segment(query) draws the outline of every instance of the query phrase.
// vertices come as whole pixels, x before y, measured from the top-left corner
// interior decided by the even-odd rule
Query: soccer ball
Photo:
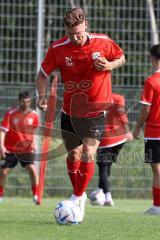
[[[102,189],[98,189],[94,191],[90,194],[90,202],[92,205],[103,206],[105,202],[105,194],[104,194]]]
[[[82,214],[78,205],[74,204],[74,202],[69,200],[64,200],[66,201],[61,201],[56,207],[54,211],[54,215],[57,223],[61,225],[74,225],[80,223],[82,220]]]

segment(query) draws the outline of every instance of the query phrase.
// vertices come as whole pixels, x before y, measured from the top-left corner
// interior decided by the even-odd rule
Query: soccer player
[[[87,22],[84,11],[80,8],[74,8],[67,11],[63,19],[66,35],[59,40],[52,43],[48,50],[46,55],[42,63],[41,68],[38,74],[37,83],[37,88],[39,95],[39,100],[38,105],[40,109],[45,110],[47,104],[46,96],[47,78],[55,68],[59,68],[64,84],[64,90],[63,107],[61,121],[62,138],[63,138],[68,154],[66,162],[69,176],[73,186],[73,194],[71,197],[71,201],[78,203],[84,217],[84,209],[86,198],[85,191],[94,173],[94,156],[97,150],[99,143],[100,136],[103,131],[103,126],[105,123],[105,119],[104,112],[110,103],[111,93],[111,71],[121,66],[125,63],[125,58],[123,52],[120,47],[105,34],[97,34],[87,32]]]
[[[97,196],[101,201],[101,205],[109,206],[113,206],[114,204],[111,194],[111,188],[109,178],[111,173],[111,169],[112,163],[116,161],[119,153],[123,146],[126,141],[132,141],[133,137],[132,134],[129,129],[128,123],[128,119],[125,108],[125,99],[122,95],[114,93],[112,93],[111,98],[112,101],[112,105],[108,108],[107,112],[107,119],[106,123],[105,134],[102,138],[99,146],[97,152],[97,163],[99,171],[99,182],[98,189],[91,193],[91,204],[92,202],[92,196]]]
[[[36,128],[39,126],[39,118],[37,113],[30,108],[31,102],[31,98],[28,92],[24,91],[19,94],[19,104],[17,107],[13,108],[6,113],[0,127],[0,154],[1,158],[0,165],[0,201],[2,201],[4,194],[4,186],[5,180],[11,168],[14,168],[18,162],[28,171],[31,181],[31,185],[33,197],[33,201],[37,204],[38,184],[38,177],[36,173],[36,168],[34,163],[35,155],[34,133]]]
[[[142,106],[139,118],[136,125],[133,135],[136,139],[140,132],[141,127],[145,124],[144,134],[145,150],[145,162],[150,164],[152,169],[153,175],[153,184],[152,188],[153,202],[153,206],[148,210],[144,213],[156,215],[160,215],[160,43],[151,47],[150,52],[150,59],[155,71],[152,75],[147,78],[144,84],[144,88],[143,93],[141,97],[141,102]]]

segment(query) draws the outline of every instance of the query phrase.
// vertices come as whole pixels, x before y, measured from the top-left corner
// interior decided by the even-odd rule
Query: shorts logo
[[[93,133],[94,131],[94,136],[98,138],[100,138],[102,133],[103,133],[103,129],[100,128],[98,129],[93,128],[95,129],[90,129]]]
[[[100,137],[101,134],[99,130],[97,130],[99,129],[95,130],[95,135],[96,137]]]
[[[73,66],[74,64],[73,59],[72,61],[72,56],[70,57],[65,57],[65,60],[66,66]]]

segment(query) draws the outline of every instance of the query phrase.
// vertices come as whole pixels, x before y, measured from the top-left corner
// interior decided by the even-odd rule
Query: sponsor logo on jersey
[[[73,59],[72,61],[72,56],[70,57],[65,57],[65,60],[66,66],[73,66],[74,64]]]

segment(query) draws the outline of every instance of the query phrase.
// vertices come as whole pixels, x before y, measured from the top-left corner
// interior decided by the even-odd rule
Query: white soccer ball
[[[54,215],[57,223],[61,225],[74,225],[80,223],[82,220],[82,214],[80,210],[79,206],[74,204],[73,201],[67,200],[63,201],[61,201],[56,207],[54,211]]]
[[[90,202],[92,205],[103,206],[105,202],[105,193],[104,195],[103,190],[99,189],[94,191],[90,194]]]

